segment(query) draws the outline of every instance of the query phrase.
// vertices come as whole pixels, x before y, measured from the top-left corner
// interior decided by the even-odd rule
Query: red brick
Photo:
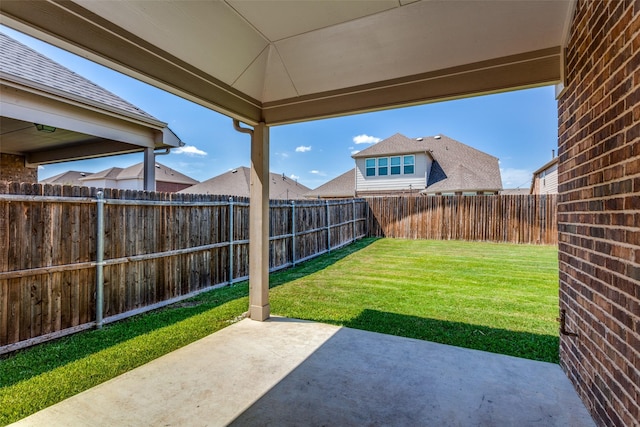
[[[640,361],[638,331],[630,332],[640,328],[640,231],[637,226],[640,202],[640,1],[578,1],[572,25],[566,56],[567,89],[558,101],[559,113],[559,216],[560,299],[570,318],[571,326],[582,331],[579,341],[561,337],[561,364],[593,415],[597,425],[621,425],[636,420],[640,409],[638,402],[640,390],[630,390],[630,384],[638,384],[638,374],[628,367]]]
[[[7,181],[22,182],[37,183],[37,169],[28,167],[25,166],[25,160],[22,156],[0,153],[0,181]]]

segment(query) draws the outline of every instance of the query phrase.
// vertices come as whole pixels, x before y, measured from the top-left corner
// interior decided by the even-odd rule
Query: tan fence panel
[[[368,198],[369,214],[369,236],[420,239],[485,241],[536,244],[557,244],[557,195],[496,195],[494,196],[447,196],[425,197],[384,197]]]
[[[103,317],[105,322],[114,321],[188,297],[202,291],[248,278],[249,199],[222,196],[157,193],[104,189],[104,218]],[[7,183],[0,184],[0,354],[95,326],[96,316],[97,190],[93,188]],[[366,235],[366,203],[361,200],[348,203],[305,200],[300,206],[288,201],[271,201],[270,218],[270,270],[284,268]],[[355,222],[353,216],[355,204],[360,215]],[[350,226],[340,223],[350,218]],[[327,244],[330,235],[335,242]]]

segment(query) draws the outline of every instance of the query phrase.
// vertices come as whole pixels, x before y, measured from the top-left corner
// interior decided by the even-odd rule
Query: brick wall
[[[0,153],[0,181],[9,181],[20,182],[37,183],[37,168],[31,168],[25,167],[25,160],[23,156]]]
[[[640,0],[581,1],[577,5],[567,49],[566,65],[567,79],[565,92],[559,97],[559,215],[560,309],[566,310],[568,330],[578,333],[578,337],[561,336],[560,347],[561,364],[599,425],[636,426],[640,417],[640,218]]]

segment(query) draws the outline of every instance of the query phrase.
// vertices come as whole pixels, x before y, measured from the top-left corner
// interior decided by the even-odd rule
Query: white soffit
[[[75,0],[80,5],[184,61],[261,102],[278,101],[292,96],[306,95],[386,80],[557,46],[563,35],[564,22],[568,1],[498,1],[488,0],[435,1],[431,0],[412,2],[402,6],[398,0],[362,1],[249,1],[245,0],[209,1],[115,1]],[[265,66],[268,44],[277,49]]]
[[[233,84],[267,46],[268,42],[224,2],[214,1],[157,1],[123,0],[118,1],[84,0],[75,0],[78,4],[143,39],[148,41],[176,57],[204,71],[229,85]]]
[[[560,61],[562,41],[574,0],[458,0],[300,1],[244,0],[206,1],[76,0],[72,2],[3,0],[0,4],[3,22],[224,113],[253,124],[259,121],[282,123],[483,93],[553,83],[560,81]]]
[[[397,7],[400,3],[396,0],[378,0],[374,1],[352,0],[324,0],[280,1],[232,0],[225,0],[232,7],[269,40],[273,42],[349,21]]]
[[[389,11],[292,37],[274,43],[300,96],[413,75],[556,46],[562,36],[564,11],[568,5],[564,2],[482,1],[423,1]],[[276,101],[277,97],[262,101]]]

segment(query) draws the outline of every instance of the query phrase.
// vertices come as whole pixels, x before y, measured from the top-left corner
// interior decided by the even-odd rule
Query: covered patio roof
[[[401,0],[357,1],[259,1],[237,0],[209,1],[134,1],[57,0],[37,1],[5,0],[0,3],[2,23],[232,117],[237,130],[251,135],[250,280],[250,318],[260,320],[269,318],[268,285],[269,237],[269,127],[281,124],[556,83],[562,80],[562,59],[575,1],[508,1],[476,0],[463,1]],[[252,125],[253,129],[241,128],[239,121]]]
[[[562,54],[574,1],[418,1],[414,0],[336,1],[311,0],[302,2],[241,0],[153,2],[141,1],[24,1],[4,0],[0,6],[3,23],[252,125],[262,122],[273,125],[440,100],[557,83],[561,81]]]

